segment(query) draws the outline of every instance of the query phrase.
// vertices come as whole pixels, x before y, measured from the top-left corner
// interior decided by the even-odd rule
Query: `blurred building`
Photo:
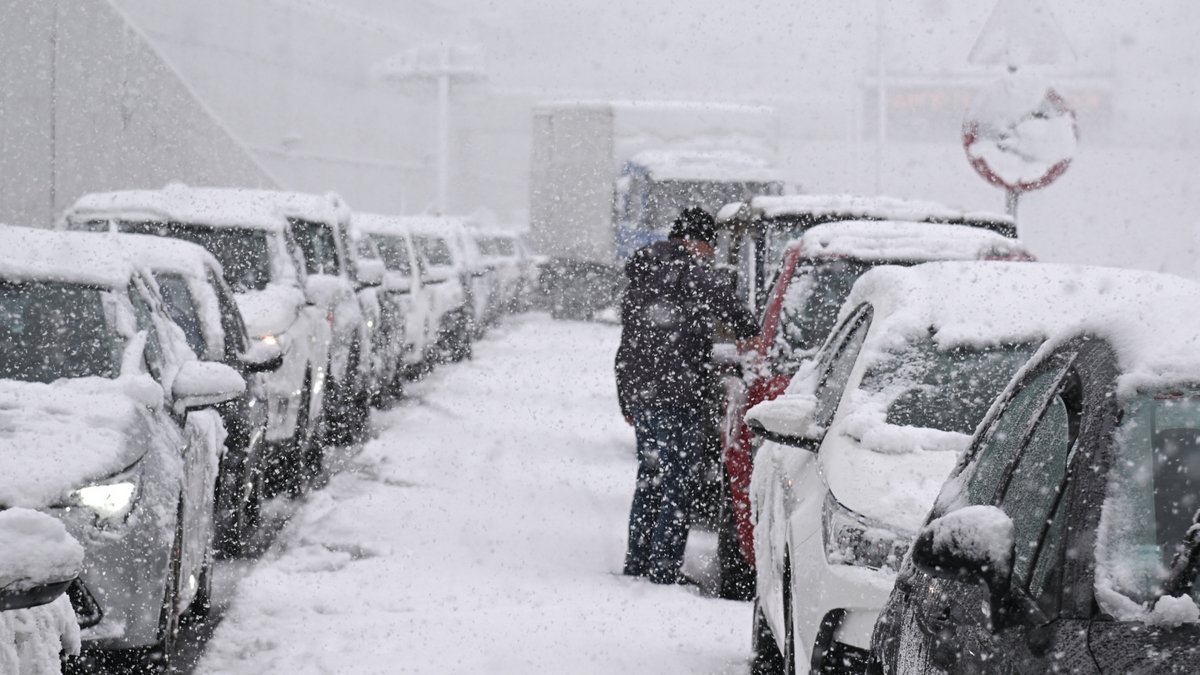
[[[46,226],[84,192],[140,186],[158,186],[171,179],[201,184],[275,185],[274,177],[226,130],[142,36],[108,0],[0,0],[0,145],[0,222]]]

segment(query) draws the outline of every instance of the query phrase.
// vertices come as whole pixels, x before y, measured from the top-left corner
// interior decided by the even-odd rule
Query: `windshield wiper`
[[[1182,544],[1171,563],[1170,572],[1163,586],[1163,594],[1167,596],[1180,597],[1191,592],[1196,573],[1200,567],[1200,509],[1193,515],[1192,524],[1188,529],[1183,539]]]

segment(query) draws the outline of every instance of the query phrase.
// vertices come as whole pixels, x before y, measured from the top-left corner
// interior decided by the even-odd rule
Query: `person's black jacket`
[[[622,336],[616,359],[616,376],[620,407],[626,416],[643,409],[703,408],[706,380],[711,370],[713,338],[716,323],[726,324],[739,338],[754,336],[759,330],[756,321],[737,299],[734,289],[717,275],[710,264],[696,257],[679,240],[667,240],[646,246],[633,254],[624,268],[629,283],[622,300]]]

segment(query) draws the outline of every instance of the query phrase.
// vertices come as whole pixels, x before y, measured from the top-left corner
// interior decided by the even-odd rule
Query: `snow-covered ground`
[[[620,576],[628,509],[634,484],[633,434],[618,415],[611,365],[619,334],[615,326],[558,322],[536,314],[512,319],[477,346],[474,361],[444,368],[413,388],[407,401],[374,417],[379,434],[323,489],[310,495],[258,565],[241,581],[195,672],[206,674],[397,673],[654,673],[743,673],[748,671],[750,604],[711,599],[693,589],[655,586]],[[712,538],[701,533],[690,541],[688,569],[700,576],[711,566]]]

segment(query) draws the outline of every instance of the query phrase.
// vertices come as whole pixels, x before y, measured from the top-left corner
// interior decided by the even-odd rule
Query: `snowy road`
[[[374,417],[379,433],[324,490],[312,494],[277,538],[271,552],[241,581],[195,672],[204,674],[395,673],[745,673],[749,647],[750,604],[711,599],[685,588],[655,586],[619,576],[635,468],[632,433],[617,413],[611,367],[619,330],[611,326],[554,322],[539,314],[511,319],[477,347],[474,361],[442,369],[413,388],[404,404]],[[689,569],[701,574],[711,552],[711,538],[697,536],[689,547]]]

